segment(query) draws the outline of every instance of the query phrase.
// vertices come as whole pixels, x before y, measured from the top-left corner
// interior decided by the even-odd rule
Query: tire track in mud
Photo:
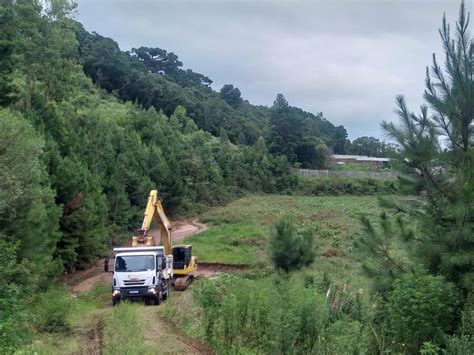
[[[101,316],[95,325],[94,328],[87,333],[87,343],[85,347],[82,351],[76,354],[98,355],[102,354],[103,350],[103,319]]]

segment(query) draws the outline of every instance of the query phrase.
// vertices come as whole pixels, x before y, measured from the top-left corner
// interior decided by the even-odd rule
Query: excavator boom
[[[164,211],[160,200],[159,199],[157,190],[151,190],[144,213],[144,218],[138,236],[133,237],[132,246],[146,245],[148,246],[163,245],[166,255],[172,255],[171,228],[171,224]],[[153,219],[157,220],[158,234],[153,236],[148,235]]]

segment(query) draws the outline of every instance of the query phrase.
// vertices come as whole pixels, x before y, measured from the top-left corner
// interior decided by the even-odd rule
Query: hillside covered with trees
[[[164,49],[143,47],[134,48],[129,52],[122,52],[115,41],[95,33],[88,33],[80,23],[74,22],[74,28],[78,43],[77,51],[78,61],[83,64],[84,72],[92,79],[95,84],[124,101],[136,102],[146,109],[153,107],[158,111],[162,110],[167,115],[171,115],[179,104],[183,106],[199,128],[216,136],[227,137],[231,143],[251,145],[255,144],[259,137],[268,137],[273,127],[271,123],[274,114],[271,108],[253,105],[243,98],[239,89],[230,84],[224,85],[218,93],[210,87],[212,80],[205,75],[182,69],[183,65],[177,55]],[[343,153],[348,133],[343,126],[336,127],[323,117],[322,113],[315,115],[295,107],[288,107],[292,117],[284,117],[295,131],[304,131],[307,136],[316,137],[330,149],[336,153]],[[301,142],[292,140],[291,145],[308,145],[309,138]]]

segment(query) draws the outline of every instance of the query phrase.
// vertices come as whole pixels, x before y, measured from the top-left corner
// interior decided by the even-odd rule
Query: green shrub
[[[194,285],[192,285],[190,290],[191,292],[176,293],[169,299],[160,306],[160,313],[169,321],[176,325],[185,336],[191,338],[199,340],[205,340],[204,330],[202,325],[203,323],[203,312],[201,307],[193,296],[193,291]]]
[[[357,321],[352,320],[348,318],[343,318],[331,324],[326,331],[326,335],[323,340],[325,347],[327,353],[334,354],[363,354],[370,353],[370,334],[365,326]]]
[[[396,192],[394,185],[394,180],[381,180],[368,177],[352,178],[333,177],[329,178],[302,177],[298,177],[298,184],[295,190],[295,194],[310,195],[375,195],[392,194]]]
[[[315,257],[314,246],[314,237],[312,229],[307,229],[301,232],[297,230],[295,218],[287,216],[277,221],[273,227],[271,238],[269,242],[270,254],[271,259],[274,265],[278,270],[282,270],[286,272],[297,270],[312,263]]]
[[[474,355],[474,337],[466,335],[461,335],[459,336],[454,336],[446,338],[446,354],[455,355]]]
[[[61,288],[52,288],[38,296],[35,303],[33,315],[33,323],[36,330],[43,332],[61,332],[68,331],[71,325],[70,322],[69,317],[72,312],[74,305],[73,299],[67,292],[67,291]]]
[[[273,279],[252,280],[244,279],[234,276],[226,275],[215,281],[208,281],[200,282],[195,289],[195,296],[198,303],[203,309],[203,318],[206,340],[220,353],[269,353],[273,354],[290,353],[310,353],[316,351],[320,339],[329,321],[330,310],[324,296],[291,280]]]
[[[455,320],[457,309],[457,294],[454,286],[438,276],[407,274],[394,281],[394,287],[389,297],[387,308],[387,315],[389,331],[393,334],[395,342],[407,347],[410,351],[417,351],[424,342],[432,341],[438,344],[442,339],[444,334],[451,331]]]

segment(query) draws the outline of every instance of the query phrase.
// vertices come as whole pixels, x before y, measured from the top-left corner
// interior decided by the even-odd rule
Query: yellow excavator
[[[172,245],[171,224],[166,215],[159,199],[157,190],[151,190],[144,214],[143,222],[138,235],[132,238],[132,247],[151,246],[163,246],[165,255],[172,258],[173,262],[173,279],[174,289],[180,291],[184,290],[190,285],[194,278],[194,274],[197,270],[197,258],[192,255],[192,245]],[[157,223],[157,231],[149,230],[154,219]]]

